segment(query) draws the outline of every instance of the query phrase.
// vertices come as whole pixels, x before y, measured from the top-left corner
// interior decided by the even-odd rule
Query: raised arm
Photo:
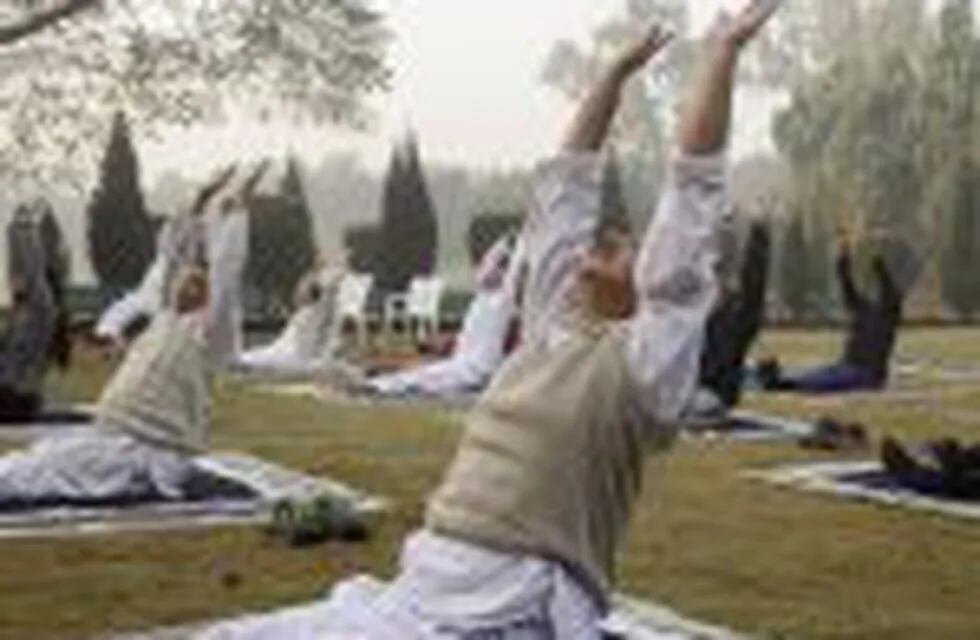
[[[768,226],[762,222],[754,222],[751,227],[745,253],[744,263],[741,271],[740,288],[740,306],[744,314],[757,314],[763,309],[766,290],[767,278],[770,264],[771,246],[771,238]]]
[[[580,106],[565,137],[563,148],[568,151],[598,151],[607,137],[613,119],[617,111],[623,86],[627,80],[669,42],[673,35],[659,25],[654,25],[644,36],[623,49],[605,69],[594,86],[587,94]]]
[[[716,297],[717,285],[714,266],[719,257],[720,225],[729,208],[724,152],[729,136],[733,83],[740,51],[776,9],[774,2],[759,0],[735,16],[722,14],[706,43],[702,68],[687,94],[679,121],[678,148],[669,168],[658,209],[644,236],[634,274],[638,292],[638,312],[629,325],[628,361],[639,400],[639,409],[654,423],[674,422],[691,399],[696,383],[705,324]]]
[[[199,191],[191,208],[191,215],[201,215],[212,200],[231,180],[235,174],[237,169],[237,165],[233,164],[227,168],[222,170],[214,179],[210,181]]]
[[[538,168],[532,206],[522,235],[524,263],[526,267],[522,297],[522,330],[525,341],[534,342],[548,334],[548,328],[556,325],[565,317],[577,283],[578,257],[591,245],[601,212],[600,195],[602,164],[597,152],[605,139],[616,111],[624,83],[669,41],[669,34],[657,25],[614,58],[580,106],[565,136],[561,155]]]
[[[903,302],[903,296],[901,291],[895,282],[884,259],[880,256],[876,256],[873,263],[873,266],[879,282],[879,302],[882,307],[893,311],[900,310]]]
[[[852,268],[852,261],[850,252],[846,247],[842,247],[840,251],[836,264],[836,269],[838,281],[844,303],[849,310],[854,311],[866,305],[866,301],[859,291],[853,279]]]
[[[268,159],[263,159],[255,168],[242,185],[240,191],[241,198],[246,201],[252,197],[256,188],[266,173],[271,163]]]

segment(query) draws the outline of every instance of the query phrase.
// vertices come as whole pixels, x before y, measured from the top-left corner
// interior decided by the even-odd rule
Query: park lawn
[[[748,466],[815,457],[790,445],[732,445],[717,441],[679,442],[670,456],[651,460],[647,484],[620,561],[620,588],[632,594],[661,600],[687,614],[770,638],[980,638],[980,524],[774,489],[736,476]],[[403,536],[419,525],[425,497],[438,481],[460,435],[453,416],[428,409],[356,408],[267,395],[229,382],[218,386],[214,407],[213,448],[238,449],[314,473],[323,473],[392,499],[395,505],[366,545],[333,544],[300,550],[289,549],[251,528],[232,528],[176,533],[95,537],[69,541],[0,542],[0,638],[67,638],[175,624],[304,602],[323,594],[335,580],[364,570],[391,576]],[[899,381],[899,387],[924,390],[921,400],[853,398],[803,402],[787,396],[748,397],[746,406],[801,416],[833,415],[863,420],[876,432],[917,438],[944,433],[971,439],[980,437],[980,383],[951,385],[924,374]],[[901,352],[966,364],[975,353],[980,368],[980,330],[915,330],[904,335]],[[834,355],[839,336],[831,332],[769,332],[758,352],[778,353],[794,364]],[[79,398],[92,398],[105,374],[104,365],[86,356],[63,386]]]

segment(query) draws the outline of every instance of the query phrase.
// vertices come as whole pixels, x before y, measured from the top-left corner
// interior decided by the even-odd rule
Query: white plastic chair
[[[359,346],[366,344],[369,331],[367,309],[370,294],[374,284],[374,275],[359,273],[347,273],[341,281],[337,295],[337,320],[341,326],[348,321],[354,325]]]
[[[407,292],[387,296],[385,300],[384,316],[387,334],[392,334],[395,321],[400,321],[404,327],[414,322],[416,340],[420,342],[435,335],[439,331],[441,301],[445,287],[443,280],[436,276],[427,276],[413,278]]]

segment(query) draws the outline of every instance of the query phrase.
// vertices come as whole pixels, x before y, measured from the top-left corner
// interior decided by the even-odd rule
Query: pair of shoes
[[[799,439],[800,446],[807,448],[833,451],[858,450],[866,448],[868,444],[867,429],[857,421],[845,424],[826,416],[818,420],[812,433]]]
[[[273,505],[272,521],[269,529],[270,533],[282,537],[292,546],[304,546],[319,543],[330,539],[352,542],[366,540],[368,532],[365,521],[349,501],[329,496],[319,496],[308,501],[282,500]]]
[[[778,359],[774,358],[770,358],[759,361],[756,370],[756,375],[762,388],[766,390],[773,390],[779,388],[782,377],[782,371]]]

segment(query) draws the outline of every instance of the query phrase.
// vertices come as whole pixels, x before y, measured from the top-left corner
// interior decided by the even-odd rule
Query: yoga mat
[[[368,393],[353,394],[334,390],[322,389],[311,383],[300,383],[298,384],[266,384],[257,388],[262,392],[287,397],[311,398],[327,402],[333,402],[366,408],[375,407],[403,407],[426,408],[449,410],[462,410],[471,407],[480,396],[479,392],[461,394],[453,396],[436,396],[414,395],[386,396]]]
[[[386,508],[386,503],[383,499],[358,491],[332,479],[307,475],[245,454],[227,453],[199,457],[196,462],[202,470],[242,485],[254,493],[252,498],[225,498],[198,501],[145,503],[137,505],[111,506],[41,507],[37,509],[0,512],[0,539],[39,538],[55,538],[130,532],[175,530],[226,525],[255,525],[267,522],[271,505],[280,498],[303,499],[324,494],[350,500],[358,511],[367,515],[376,515]]]
[[[683,434],[699,438],[719,438],[742,442],[758,442],[794,440],[812,433],[814,425],[810,422],[793,418],[742,411],[736,411],[723,418],[685,423]]]
[[[837,461],[833,462],[816,462],[784,465],[772,468],[743,471],[742,475],[747,478],[801,491],[875,503],[882,505],[969,519],[980,520],[980,501],[966,501],[927,495],[898,485],[888,478],[878,461]]]

